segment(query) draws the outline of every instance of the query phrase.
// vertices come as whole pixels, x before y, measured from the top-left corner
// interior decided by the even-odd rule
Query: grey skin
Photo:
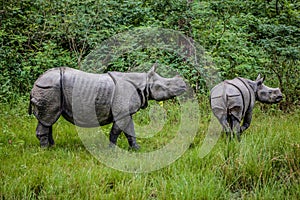
[[[237,135],[238,142],[240,138],[242,132],[244,131],[250,126],[252,118],[252,111],[256,100],[263,103],[267,103],[271,104],[280,102],[283,97],[281,92],[279,88],[272,88],[268,87],[263,84],[264,79],[259,74],[255,82],[248,79],[242,78],[236,78],[232,80],[227,80],[220,83],[213,88],[212,88],[210,96],[210,102],[212,111],[215,116],[219,121],[227,135],[232,133]]]
[[[186,91],[186,85],[182,78],[178,76],[171,78],[165,78],[158,75],[155,71],[157,66],[155,64],[148,73],[132,73],[110,72],[103,74],[93,74],[66,67],[54,68],[47,71],[38,78],[34,84],[30,94],[30,101],[29,114],[33,113],[38,120],[38,124],[36,130],[36,135],[40,142],[41,147],[46,147],[54,145],[52,133],[52,126],[58,119],[61,115],[68,121],[80,127],[95,127],[113,123],[109,138],[111,147],[116,145],[118,136],[123,132],[127,138],[130,147],[134,149],[139,149],[136,139],[132,115],[140,109],[146,108],[149,100],[163,101],[180,95]]]

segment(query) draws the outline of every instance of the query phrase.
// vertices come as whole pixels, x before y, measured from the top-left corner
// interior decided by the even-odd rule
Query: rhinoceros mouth
[[[183,87],[181,87],[178,91],[179,95],[180,94],[184,93],[187,89],[185,86]]]
[[[275,99],[276,103],[280,102],[283,98],[284,97],[280,96]]]
[[[172,96],[173,99],[174,97],[182,95],[186,90],[185,88],[181,88],[177,90]]]

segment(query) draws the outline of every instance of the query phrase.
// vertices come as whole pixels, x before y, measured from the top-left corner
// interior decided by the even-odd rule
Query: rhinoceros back
[[[79,126],[86,127],[95,127],[109,123],[112,121],[111,107],[112,99],[114,92],[115,86],[113,81],[108,74],[96,74],[88,73],[77,70],[72,69],[68,69],[64,74],[62,87],[63,91],[63,116],[69,121]]]
[[[50,126],[54,124],[61,114],[70,122],[79,126],[88,127],[94,127],[110,123],[112,121],[111,104],[114,91],[114,83],[108,74],[95,74],[83,72],[72,68],[62,67],[64,68],[54,68],[44,73],[35,83],[31,93],[31,102],[34,108],[33,111],[38,120],[45,126]]]
[[[254,93],[251,89],[246,80],[241,78],[236,78],[232,80],[227,80],[219,84],[212,89],[211,96],[211,105],[213,112],[219,120],[224,115],[232,115],[236,117],[240,122],[247,111],[253,107],[255,99]]]

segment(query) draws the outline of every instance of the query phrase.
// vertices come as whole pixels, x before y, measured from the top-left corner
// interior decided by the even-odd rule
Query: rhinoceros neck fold
[[[148,90],[149,90],[148,84],[147,75],[146,73],[128,73],[127,80],[129,82],[135,87],[140,97],[141,103],[141,104],[140,108],[144,109],[145,108],[148,106],[148,100],[149,94]]]
[[[139,96],[140,100],[140,104],[139,108],[145,109],[148,105],[149,93],[149,87],[146,73],[130,73],[114,72],[110,72],[107,74],[109,74],[115,83],[115,85],[120,84],[119,78],[120,79],[123,81],[128,83],[134,87]]]
[[[254,98],[254,92],[245,79],[239,77],[232,80],[227,80],[226,83],[231,85],[236,88],[239,92],[241,96],[243,104],[242,115],[243,117],[247,111],[253,107],[255,99]]]
[[[257,91],[257,87],[255,82],[251,80],[247,79],[245,79],[252,90],[254,92],[255,96],[255,100],[258,100]]]
[[[252,106],[251,105],[255,102],[251,102],[253,101],[253,98],[251,98],[252,95],[251,90],[253,90],[251,86],[247,83],[246,84],[246,80],[242,78],[238,77],[237,79],[241,81],[243,85],[247,88],[250,99],[249,97],[249,103],[248,108]]]

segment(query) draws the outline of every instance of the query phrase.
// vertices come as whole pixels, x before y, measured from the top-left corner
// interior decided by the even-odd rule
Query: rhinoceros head
[[[263,84],[264,78],[261,78],[259,74],[258,76],[255,82],[256,82],[257,88],[256,94],[257,96],[257,100],[263,103],[276,103],[280,102],[283,98],[282,94],[279,88],[271,88]]]
[[[158,75],[155,71],[156,71],[156,65],[157,67],[156,63],[147,74],[147,78],[149,86],[149,99],[160,101],[170,99],[172,98],[180,95],[186,91],[186,84],[184,81],[180,76],[176,75],[175,77],[171,78],[165,78]]]

